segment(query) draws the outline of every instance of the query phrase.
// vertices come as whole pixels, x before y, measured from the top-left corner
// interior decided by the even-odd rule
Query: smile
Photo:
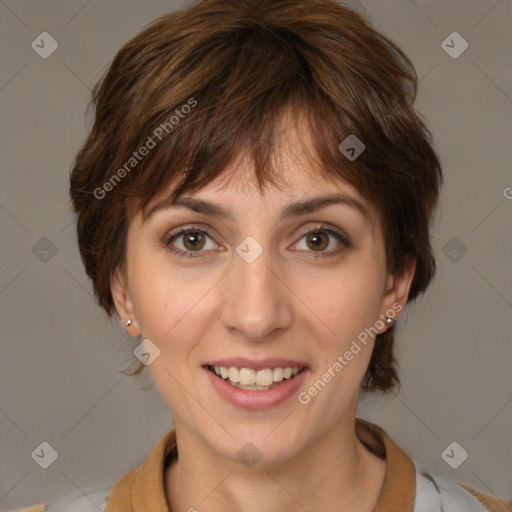
[[[256,370],[252,368],[238,367],[232,366],[228,367],[224,366],[208,366],[209,370],[232,386],[241,389],[253,391],[263,391],[275,388],[284,380],[291,380],[304,369],[296,367],[283,367],[267,368]]]
[[[304,361],[281,358],[269,358],[262,360],[252,360],[247,358],[234,357],[227,359],[205,361],[202,368],[210,382],[215,393],[224,401],[238,408],[254,411],[262,411],[279,405],[290,400],[298,393],[311,372],[309,365]]]

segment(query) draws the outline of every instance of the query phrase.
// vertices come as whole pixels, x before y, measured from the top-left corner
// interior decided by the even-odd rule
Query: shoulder
[[[466,485],[458,483],[442,475],[438,474],[434,475],[423,468],[415,461],[413,461],[416,471],[416,500],[413,512],[463,512],[512,512],[512,503],[489,496]]]
[[[77,497],[72,497],[64,499],[49,505],[45,504],[41,504],[21,509],[13,510],[9,512],[97,512],[99,511],[104,512],[108,495],[111,487],[107,487],[91,493]]]

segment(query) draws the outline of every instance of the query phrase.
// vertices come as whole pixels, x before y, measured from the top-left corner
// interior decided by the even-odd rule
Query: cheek
[[[164,348],[169,346],[173,341],[173,350],[185,346],[198,336],[197,331],[206,317],[206,312],[211,306],[211,296],[207,293],[212,286],[211,276],[188,273],[184,273],[168,264],[168,262],[134,258],[134,263],[132,267],[132,276],[134,304],[135,313],[143,336],[153,340]],[[176,340],[180,340],[180,346],[176,345]]]
[[[329,345],[334,340],[337,349],[341,349],[366,328],[373,326],[379,318],[382,295],[382,284],[384,277],[380,265],[376,265],[374,261],[366,261],[361,260],[331,273],[327,279],[318,280],[308,277],[303,278],[303,287],[310,290],[305,301],[310,308],[314,316],[320,319],[319,329],[323,331],[324,336],[318,336],[319,340],[325,339]]]
[[[329,284],[316,289],[316,293],[309,298],[315,314],[322,319],[317,330],[312,334],[317,347],[315,351],[318,358],[318,365],[315,369],[315,374],[308,385],[303,391],[302,399],[309,400],[310,413],[321,415],[325,424],[336,422],[340,414],[358,394],[360,385],[369,363],[373,348],[373,337],[375,332],[370,329],[379,320],[381,293],[381,275],[378,266],[361,265],[348,268],[333,276]],[[333,402],[338,407],[332,407]]]
[[[185,328],[191,330],[194,324],[191,320],[199,308],[200,299],[203,289],[197,284],[184,285],[178,281],[162,278],[146,280],[137,292],[137,317],[140,321],[140,326],[143,334],[163,342],[174,337],[177,331],[181,331]]]

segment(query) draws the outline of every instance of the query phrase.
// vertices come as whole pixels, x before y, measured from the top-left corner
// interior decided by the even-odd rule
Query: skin
[[[307,390],[346,351],[360,332],[376,323],[394,304],[404,308],[415,268],[414,260],[401,276],[387,273],[384,240],[378,212],[350,184],[325,178],[304,158],[297,132],[291,128],[280,138],[278,171],[286,187],[269,186],[261,194],[254,183],[250,161],[242,160],[202,189],[186,197],[200,198],[232,209],[234,220],[226,220],[176,207],[158,210],[144,222],[141,211],[131,218],[128,233],[125,271],[117,270],[112,280],[112,294],[121,320],[132,319],[129,334],[151,340],[162,352],[149,368],[162,395],[172,409],[177,437],[179,460],[166,470],[164,485],[170,511],[211,511],[354,510],[370,512],[375,509],[385,476],[386,463],[368,451],[355,435],[354,426],[361,382],[371,356],[373,339],[306,405],[299,403],[295,395],[279,405],[262,411],[250,411],[230,404],[216,392],[202,366],[206,361],[229,357],[264,358],[291,358],[307,362],[309,369],[300,391]],[[339,191],[362,202],[368,210],[368,217],[347,204],[335,204],[302,216],[280,218],[281,208],[293,201],[303,200]],[[184,235],[167,245],[168,239],[182,227],[211,230],[211,237],[199,238],[202,257],[186,258],[171,252],[170,247],[195,252]],[[331,256],[319,257],[308,231],[318,232],[318,223],[347,235],[352,244],[348,248],[324,231],[320,239],[323,253]],[[264,249],[261,255],[249,265],[234,250],[249,235]],[[251,469],[239,462],[237,453],[247,443],[253,443],[263,456]],[[169,185],[153,199],[150,208],[173,189]]]

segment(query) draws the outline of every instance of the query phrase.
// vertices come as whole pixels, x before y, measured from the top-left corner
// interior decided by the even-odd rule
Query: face
[[[405,304],[414,268],[402,276],[391,276],[386,271],[385,248],[379,215],[355,188],[343,182],[330,180],[306,166],[292,138],[281,145],[279,172],[287,186],[259,191],[251,180],[251,165],[242,163],[233,174],[227,172],[196,193],[183,196],[183,204],[170,206],[164,202],[173,187],[160,191],[146,210],[135,215],[129,222],[125,273],[117,272],[111,286],[120,318],[134,321],[128,332],[150,340],[161,354],[148,366],[160,391],[172,410],[176,431],[195,439],[195,445],[234,462],[242,446],[252,442],[268,463],[283,461],[302,451],[342,424],[349,425],[355,415],[359,388],[371,356],[375,331],[384,332],[384,314],[396,318]]]

